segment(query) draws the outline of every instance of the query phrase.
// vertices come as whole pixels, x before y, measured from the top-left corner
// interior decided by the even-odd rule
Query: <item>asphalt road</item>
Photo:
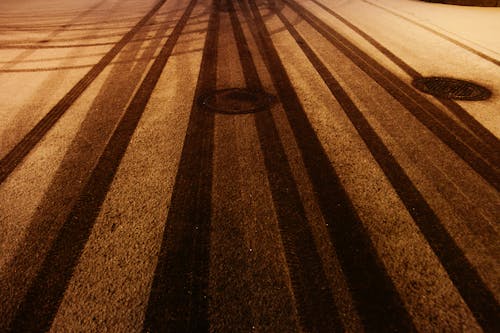
[[[467,8],[403,0],[165,0],[1,0],[0,5],[0,313],[0,332],[413,332],[500,332],[499,301],[500,131],[500,8]],[[427,76],[445,76],[472,81],[488,88],[492,94],[487,100],[465,101],[440,98],[418,91],[411,82]]]

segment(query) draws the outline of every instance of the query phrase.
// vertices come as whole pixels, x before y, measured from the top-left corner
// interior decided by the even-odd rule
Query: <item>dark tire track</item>
[[[79,128],[76,132],[48,186],[43,197],[39,202],[30,223],[19,244],[18,250],[14,257],[6,263],[0,274],[0,281],[4,281],[11,286],[12,291],[8,293],[0,287],[0,299],[18,299],[24,295],[26,287],[23,282],[31,280],[39,267],[43,258],[68,214],[83,188],[91,172],[130,101],[131,97],[140,85],[148,66],[153,61],[152,56],[160,51],[163,45],[158,39],[154,43],[148,43],[145,49],[142,45],[129,43],[119,54],[114,64],[123,63],[111,68],[98,93],[95,97]],[[133,66],[128,65],[128,59],[135,59],[139,55],[152,58],[148,61],[140,62]],[[163,35],[173,27],[169,22],[155,30],[155,35]],[[0,315],[14,312],[17,303],[9,306],[4,306]],[[149,32],[142,29],[137,35],[143,35]],[[37,253],[41,256],[34,257],[31,253]]]
[[[463,130],[462,127],[453,120],[434,107],[427,108],[430,116],[433,117],[446,126],[459,137],[468,139],[469,145],[481,154],[483,159],[491,159],[491,165],[500,165],[500,154],[498,153],[500,145],[499,139],[474,118],[455,101],[441,98],[436,98],[450,111],[476,136],[471,138],[469,132]],[[423,78],[420,73],[373,38],[339,14],[317,0],[310,0],[313,2],[357,33],[392,61],[411,77],[413,80]],[[481,140],[479,142],[475,137]]]
[[[90,85],[106,67],[131,40],[135,35],[151,18],[164,4],[167,0],[159,0],[156,4],[130,31],[126,33],[104,57],[62,98],[35,126],[27,135],[23,137],[19,143],[0,160],[0,184],[4,182],[8,177],[53,126]]]
[[[489,156],[483,156],[480,152],[486,153],[492,150],[482,144],[478,145],[476,139],[469,134],[460,130],[458,131],[465,136],[461,137],[453,131],[454,125],[448,122],[443,124],[439,120],[429,116],[429,112],[438,115],[442,113],[436,106],[378,63],[372,58],[323,22],[302,6],[293,0],[283,0],[291,8],[355,64],[382,87],[409,111],[425,126],[483,178],[487,182],[496,189],[500,191],[500,179],[498,169],[497,159],[498,152],[492,151]]]
[[[40,45],[52,39],[61,33],[68,30],[68,28],[72,27],[77,24],[79,20],[84,18],[90,14],[96,11],[97,8],[104,4],[108,0],[102,0],[90,8],[81,13],[68,22],[64,22],[63,24],[53,26],[54,30],[50,29],[50,34],[46,37],[42,39],[34,42]],[[11,66],[3,66],[2,69],[11,68],[12,64],[16,65],[15,64],[25,59],[30,55],[35,52],[31,50],[26,50],[14,58],[11,62]],[[6,29],[3,26],[2,29]]]
[[[255,114],[255,121],[266,168],[271,191],[280,229],[287,262],[291,277],[293,289],[303,328],[310,332],[342,332],[343,328],[333,297],[329,282],[322,267],[322,262],[316,248],[314,238],[303,207],[298,189],[293,177],[289,163],[275,123],[269,109]],[[248,88],[255,91],[263,91],[263,87],[234,7],[231,0],[227,0],[229,14],[246,82]]]
[[[487,286],[483,283],[477,271],[445,228],[442,223],[403,169],[399,164],[373,128],[345,91],[324,64],[290,23],[281,13],[276,13],[279,17],[309,60],[340,104],[379,165],[409,212],[430,246],[447,272],[450,278],[482,327],[487,332],[494,332],[499,312],[499,308],[494,296]]]
[[[367,231],[357,215],[351,202],[308,119],[276,50],[258,9],[252,1],[250,5],[255,24],[252,30],[272,78],[303,157],[304,163],[316,194],[320,208],[327,223],[331,239],[353,295],[358,311],[367,330],[378,331],[415,331],[413,323],[384,267],[377,256],[376,252]],[[249,5],[245,2],[242,7],[247,10]],[[252,18],[246,17],[251,22]]]
[[[212,7],[208,24],[207,33],[195,95],[171,200],[157,266],[155,272],[143,328],[144,332],[208,332],[208,283],[209,279],[210,235],[212,172],[212,165],[214,142],[214,113],[205,111],[200,107],[198,99],[216,88],[218,33],[220,24],[219,11],[220,1],[215,0]]]
[[[500,67],[500,61],[481,52],[471,47],[466,45],[459,41],[449,36],[427,26],[409,18],[394,11],[374,3],[370,1],[364,0],[360,0],[372,6],[376,7],[393,15],[413,24],[434,34],[462,48]]]
[[[30,332],[47,331],[50,327],[79,258],[87,241],[100,209],[113,180],[115,174],[152,93],[172,52],[174,47],[197,1],[193,0],[186,9],[160,53],[148,72],[105,148],[90,176],[82,192],[52,245],[38,273],[18,310],[10,328],[10,332]]]

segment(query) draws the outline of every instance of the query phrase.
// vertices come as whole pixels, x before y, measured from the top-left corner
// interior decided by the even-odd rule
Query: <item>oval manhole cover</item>
[[[215,91],[203,96],[200,100],[201,105],[213,111],[228,114],[241,114],[252,113],[264,110],[270,106],[275,99],[273,96],[263,91],[254,91],[242,88],[230,88]]]
[[[425,93],[433,95],[441,98],[463,100],[483,100],[488,99],[491,95],[491,91],[484,87],[472,82],[452,78],[442,77],[424,77],[422,78],[418,78],[413,81],[413,85],[419,90]]]

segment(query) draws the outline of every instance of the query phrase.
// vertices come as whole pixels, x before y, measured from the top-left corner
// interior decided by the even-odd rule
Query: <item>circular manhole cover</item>
[[[201,105],[215,112],[230,114],[241,114],[252,113],[264,110],[270,106],[275,99],[273,96],[263,91],[254,91],[242,88],[230,88],[215,91],[203,96],[200,100]]]
[[[418,78],[413,81],[413,85],[419,90],[425,93],[433,95],[441,98],[463,100],[483,100],[488,99],[491,95],[491,91],[484,87],[472,82],[468,81],[444,77],[424,77],[422,78]]]

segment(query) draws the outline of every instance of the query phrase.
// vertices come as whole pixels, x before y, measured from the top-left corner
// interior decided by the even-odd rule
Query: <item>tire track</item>
[[[208,313],[209,303],[208,286],[210,267],[210,221],[212,217],[212,170],[214,143],[214,115],[198,105],[199,97],[215,89],[219,41],[221,0],[214,0],[192,109],[165,228],[158,265],[155,271],[143,330],[147,332],[208,332],[210,326]],[[239,6],[277,91],[301,154],[334,247],[341,264],[366,331],[416,331],[412,320],[373,245],[369,233],[358,216],[302,105],[276,49],[261,12],[254,1],[239,0]],[[136,93],[94,168],[70,214],[52,246],[16,315],[10,330],[16,332],[49,330],[54,317],[120,164],[153,90],[182,34],[198,0],[191,1]],[[496,332],[499,309],[496,299],[401,165],[325,64],[287,18],[271,4],[270,16],[277,15],[288,31],[337,100],[387,178],[485,332]],[[303,330],[313,332],[331,332],[344,330],[314,239],[305,215],[303,202],[271,112],[267,109],[255,115],[255,123],[282,238],[283,245]],[[356,64],[399,101],[403,95],[403,106],[415,108],[416,101],[402,89],[400,95],[382,71],[371,65],[383,66],[360,51],[357,56],[355,47],[334,37],[318,18],[306,10],[293,8],[294,0],[285,0],[293,10]],[[231,0],[226,0],[232,28],[247,87],[256,91],[262,91],[262,84],[239,18]],[[0,163],[0,185],[30,151],[28,151],[2,180],[2,159]],[[481,142],[494,151],[495,143],[484,136]],[[479,143],[472,139],[465,147],[474,151]],[[31,150],[61,116],[32,144]],[[462,133],[453,132],[450,140],[460,140]]]
[[[328,225],[328,230],[349,285],[359,313],[367,330],[378,331],[415,331],[414,326],[387,272],[378,258],[367,231],[357,215],[351,202],[308,119],[276,50],[260,13],[255,3],[244,2],[242,5],[248,21],[253,23],[252,31],[261,51],[267,67],[282,103],[298,144],[308,173],[317,196],[318,203]],[[249,10],[253,14],[253,20],[250,16]]]
[[[19,20],[34,19],[38,18],[44,20],[49,20],[52,18],[61,18],[63,19],[69,16],[76,16],[81,14],[87,11],[86,9],[82,8],[64,9],[60,9],[64,7],[56,2],[55,1],[52,8],[47,6],[34,8],[28,12],[25,10],[18,9],[20,10],[17,12],[4,12],[0,13],[0,19],[14,19]],[[107,13],[107,9],[100,9],[92,11],[94,14]],[[133,1],[130,0],[125,0],[129,3]],[[145,8],[136,7],[140,10]],[[50,17],[47,16],[50,14]]]
[[[117,42],[96,42],[98,43],[76,44],[49,45],[14,45],[0,46],[0,49],[49,49],[70,48],[74,48],[97,47],[102,46],[115,45]],[[153,37],[135,38],[128,43],[136,43],[154,40],[157,39],[163,39],[168,36],[157,36]],[[3,72],[11,72],[22,71],[22,69],[10,69],[4,70],[0,69],[0,73]],[[189,32],[194,34],[202,31],[193,30]],[[20,64],[18,62],[14,64]]]
[[[487,159],[491,158],[494,166],[500,164],[500,157],[498,151],[500,144],[499,139],[474,118],[455,101],[437,97],[435,98],[457,117],[480,141],[478,141],[473,137],[452,119],[444,114],[439,110],[435,108],[429,108],[429,115],[433,117],[453,131],[460,138],[470,138],[469,145],[482,154],[482,157]],[[423,77],[420,73],[373,38],[339,14],[317,0],[310,0],[357,33],[409,75],[413,80],[422,78]]]
[[[425,126],[473,169],[487,182],[496,189],[500,191],[500,179],[498,169],[499,164],[494,162],[498,159],[498,152],[494,151],[480,143],[468,133],[459,132],[465,136],[463,138],[452,130],[456,127],[448,122],[442,123],[433,117],[429,117],[429,112],[438,115],[442,111],[404,82],[378,63],[372,58],[316,17],[308,10],[293,0],[283,0],[293,10],[329,41],[333,45],[348,57],[355,64],[382,87],[409,111]],[[480,152],[485,154],[489,156],[483,156]]]
[[[342,107],[359,134],[388,179],[429,244],[474,315],[485,331],[494,331],[498,314],[498,305],[493,294],[482,281],[477,271],[473,266],[445,228],[442,223],[403,169],[396,160],[382,140],[340,84],[333,76],[328,69],[303,38],[280,12],[276,12],[278,16],[288,30]]]
[[[398,13],[397,12],[385,7],[366,0],[360,0],[370,5],[380,9],[415,25],[436,35],[464,49],[500,67],[500,61],[482,52],[464,44],[461,42],[453,38],[438,31],[418,22]]]
[[[109,69],[109,73],[89,107],[79,127],[69,134],[72,138],[54,174],[50,177],[42,199],[37,202],[36,209],[27,206],[23,207],[26,211],[31,212],[29,220],[20,219],[18,224],[27,226],[22,237],[18,238],[16,254],[5,261],[4,269],[0,273],[0,280],[11,286],[12,292],[6,293],[5,289],[0,288],[0,298],[15,300],[11,306],[1,308],[0,316],[12,313],[24,294],[27,288],[21,281],[31,281],[36,274],[51,244],[72,208],[92,170],[98,160],[121,117],[125,111],[135,91],[140,85],[149,65],[153,62],[155,57],[146,62],[140,62],[132,66],[128,60],[136,58],[137,56],[152,57],[160,51],[163,44],[159,39],[154,42],[143,45],[128,43],[113,63],[124,62]],[[172,30],[174,24],[166,23],[155,31],[155,35],[161,36]],[[148,29],[140,29],[139,36],[149,33]],[[31,253],[38,253],[41,257],[33,257]],[[6,229],[6,238],[12,238],[8,234]],[[168,6],[173,6],[171,1]],[[56,127],[61,128],[60,123]]]
[[[159,0],[153,8],[128,32],[116,43],[113,47],[63,98],[37,123],[33,129],[28,132],[15,147],[0,160],[0,184],[3,183],[14,170],[52,127],[71,106],[86,89],[118,54],[135,35],[164,4],[167,0]]]
[[[0,29],[4,30],[13,29],[21,29],[20,31],[24,31],[23,29],[29,29],[27,31],[45,28],[65,28],[66,32],[70,28],[77,26],[95,25],[98,24],[122,23],[125,21],[135,22],[143,17],[135,15],[129,17],[129,13],[126,8],[122,10],[125,15],[118,19],[110,20],[106,20],[106,22],[97,22],[95,21],[74,23],[72,22],[84,17],[89,20],[101,19],[102,15],[99,14],[94,17],[87,15],[92,12],[94,13],[103,12],[109,13],[109,9],[95,10],[90,9],[79,13],[73,13],[76,14],[80,14],[69,22],[57,22],[53,16],[47,16],[53,12],[47,13],[41,13],[40,15],[46,19],[35,23],[30,21],[30,24],[0,24]],[[39,16],[30,16],[25,18],[17,17],[13,17],[9,15],[9,21],[34,19]],[[134,10],[140,11],[150,9],[149,5],[145,5],[141,7],[134,6]],[[108,0],[103,0],[99,5],[91,8],[97,8]],[[166,13],[159,13],[158,16],[166,16]],[[66,17],[72,13],[67,13],[69,14],[60,18],[68,18]],[[126,3],[130,1],[122,1],[121,4]],[[48,25],[45,21],[50,22]],[[112,5],[116,6],[116,3]]]
[[[0,49],[6,50],[7,49],[11,49],[15,50],[20,49],[31,50],[50,49],[73,48],[95,47],[102,46],[116,45],[116,42],[95,42],[97,43],[75,44],[52,45],[36,44],[38,45],[4,45],[0,46]]]
[[[31,285],[11,324],[10,331],[15,332],[45,331],[49,329],[78,260],[87,241],[102,204],[110,187],[117,169],[147,104],[154,88],[157,83],[179,37],[196,4],[196,0],[192,0],[188,6],[138,89],[93,170],[70,214],[61,228],[44,261],[40,270]]]
[[[87,32],[95,30],[102,32],[109,30],[126,30],[125,32],[129,30],[134,27],[131,25],[123,25],[117,26],[114,24],[111,26],[105,26],[105,24],[112,24],[114,20],[107,20],[104,22],[99,22],[89,23],[85,26],[81,28],[74,28],[78,24],[68,25],[64,25],[66,29],[63,31],[68,32],[78,32],[82,31]],[[18,28],[0,25],[0,34],[8,34],[7,30],[12,32],[9,33],[15,33],[27,31],[44,31],[44,30],[33,28],[24,28],[20,27]],[[164,23],[176,23],[169,18],[167,20],[161,21],[152,22],[144,25],[148,27],[153,27],[166,24]],[[175,11],[171,12],[165,13],[158,13],[154,16],[159,17],[166,15],[175,15]],[[116,23],[122,23],[126,22],[126,18],[114,22]],[[135,17],[133,21],[142,18],[142,17]],[[55,25],[55,27],[59,27],[62,25]]]
[[[264,159],[274,204],[276,210],[288,267],[290,271],[293,288],[303,328],[310,332],[342,332],[343,328],[338,311],[334,303],[331,289],[328,284],[328,280],[322,267],[321,259],[317,251],[311,229],[308,223],[300,195],[287,159],[285,151],[269,108],[255,115],[255,122]],[[236,14],[232,1],[227,0],[228,10],[246,82],[247,88],[254,91],[263,91],[263,87],[259,77],[254,63],[239,20]]]
[[[41,42],[36,40],[30,39],[9,40],[4,42],[0,43],[0,49],[3,49],[5,47],[10,47],[23,46],[23,44],[37,43],[41,43],[73,42],[83,40],[91,40],[107,38],[114,37],[122,37],[124,32],[111,32],[113,33],[101,34],[85,35],[85,34],[78,36],[62,38],[54,39],[46,39]]]
[[[45,72],[62,71],[79,69],[86,68],[91,68],[96,64],[84,64],[80,65],[67,66],[53,67],[29,68],[23,68],[7,70],[1,70],[0,68],[0,73],[22,73]],[[128,63],[145,62],[149,62],[154,60],[154,56],[148,57],[141,56],[136,58],[124,61],[120,60],[113,61],[108,65],[116,65]],[[142,42],[155,41],[160,41],[167,38],[169,36],[160,36],[162,35],[149,38],[136,39],[128,44],[128,45]],[[202,32],[205,30],[194,30],[184,33],[186,34],[197,34]]]
[[[214,138],[214,114],[201,109],[197,99],[216,88],[218,33],[220,25],[219,11],[220,1],[215,0],[212,5],[196,91],[171,200],[157,266],[155,272],[143,328],[144,332],[208,332],[208,292],[210,245],[211,194],[212,185],[212,165]]]
[[[43,39],[38,41],[37,43],[43,43],[47,40],[49,40],[53,38],[69,28],[76,24],[77,21],[87,16],[93,12],[108,0],[102,0],[90,8],[81,13],[70,21],[61,25],[54,26],[55,30],[51,31],[49,35]],[[34,53],[34,51],[26,50],[14,58],[13,63],[19,62],[26,58],[30,55]],[[10,68],[8,66],[3,66],[2,69]]]

